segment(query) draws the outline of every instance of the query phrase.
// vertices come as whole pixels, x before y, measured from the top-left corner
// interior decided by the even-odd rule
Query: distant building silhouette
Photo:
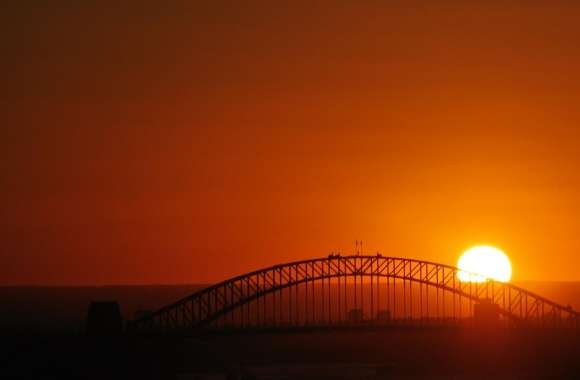
[[[363,310],[359,308],[355,309],[353,309],[349,310],[348,315],[348,321],[351,322],[360,322],[364,320]]]
[[[495,326],[499,324],[499,306],[493,302],[489,299],[483,299],[482,301],[474,305],[474,320],[478,326],[487,327],[491,327]]]
[[[154,312],[151,310],[138,310],[134,312],[134,318],[135,320],[143,318],[150,316]]]
[[[103,336],[118,335],[122,333],[123,329],[123,321],[120,310],[119,304],[115,301],[103,301],[99,302],[92,302],[89,307],[88,312],[86,326],[86,331],[88,335],[96,335]]]
[[[376,319],[380,321],[390,321],[391,319],[391,314],[390,310],[378,310],[377,314]]]

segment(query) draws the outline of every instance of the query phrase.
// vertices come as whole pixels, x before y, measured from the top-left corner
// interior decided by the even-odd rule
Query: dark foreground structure
[[[569,331],[548,329],[484,329],[452,327],[359,327],[359,328],[241,331],[234,333],[207,334],[193,338],[173,336],[123,336],[119,337],[63,336],[5,337],[2,341],[0,377],[16,378],[67,379],[266,379],[274,380],[291,379],[487,379],[580,379],[580,335]]]

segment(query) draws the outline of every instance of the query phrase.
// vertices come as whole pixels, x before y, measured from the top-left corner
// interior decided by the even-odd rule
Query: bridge
[[[349,255],[332,254],[327,257],[276,265],[238,276],[206,288],[129,323],[128,330],[137,332],[170,331],[195,331],[207,329],[354,326],[409,325],[456,325],[489,322],[515,327],[580,328],[580,313],[515,285],[491,280],[462,282],[458,278],[459,269],[453,266],[415,259],[374,255]],[[477,279],[482,276],[471,274]]]

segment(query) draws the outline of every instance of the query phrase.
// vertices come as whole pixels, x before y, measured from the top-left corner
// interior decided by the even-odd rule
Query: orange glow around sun
[[[512,268],[509,259],[506,254],[497,248],[489,246],[476,246],[465,251],[459,259],[457,265],[459,270],[458,275],[459,280],[463,282],[484,282],[490,279],[502,282],[509,282],[512,274]]]

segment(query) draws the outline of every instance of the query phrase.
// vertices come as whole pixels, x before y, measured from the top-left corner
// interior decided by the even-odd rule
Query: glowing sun
[[[459,280],[463,282],[484,282],[489,279],[502,282],[508,282],[511,278],[512,270],[510,261],[506,254],[497,248],[489,246],[476,246],[465,251],[459,259],[457,265],[459,270],[458,275]]]

